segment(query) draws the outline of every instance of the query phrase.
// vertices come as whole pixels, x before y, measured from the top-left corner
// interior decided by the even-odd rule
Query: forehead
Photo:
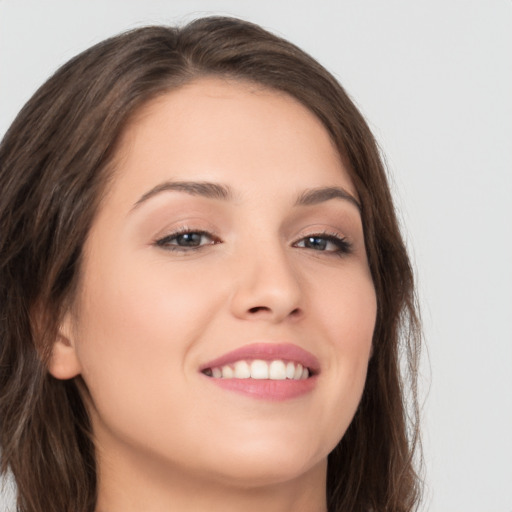
[[[224,182],[236,189],[245,189],[259,186],[264,182],[276,190],[306,188],[321,185],[341,185],[355,196],[356,192],[338,152],[327,131],[319,119],[296,99],[284,93],[255,84],[219,78],[203,78],[164,94],[146,104],[129,123],[120,141],[116,158],[117,180],[139,190],[156,185],[159,181],[192,179]]]

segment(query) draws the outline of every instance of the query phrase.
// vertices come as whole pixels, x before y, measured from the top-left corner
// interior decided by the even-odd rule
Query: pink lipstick
[[[320,369],[318,359],[309,352],[293,344],[282,344],[256,343],[241,347],[223,355],[201,366],[199,370],[213,383],[225,389],[241,393],[256,398],[267,400],[284,400],[300,396],[314,389]]]

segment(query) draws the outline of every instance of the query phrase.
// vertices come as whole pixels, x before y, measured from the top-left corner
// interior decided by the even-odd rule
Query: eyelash
[[[317,252],[325,252],[332,255],[341,256],[351,253],[353,249],[352,244],[348,241],[346,237],[343,237],[335,233],[323,232],[310,234],[301,238],[301,239],[294,243],[296,247],[298,243],[310,239],[320,239],[332,244],[336,246],[336,250],[332,250],[314,251]],[[304,247],[304,249],[308,249],[308,247]],[[311,250],[315,249],[309,248]]]
[[[188,252],[196,251],[205,247],[222,243],[220,239],[213,234],[207,231],[183,227],[166,236],[155,241],[154,244],[155,245],[169,251]],[[322,232],[309,234],[301,238],[292,245],[295,247],[311,250],[315,252],[324,252],[331,255],[343,256],[352,252],[352,244],[346,238],[334,233]],[[210,241],[209,243],[197,245],[185,246],[181,246],[169,243],[181,236],[186,235],[199,235],[202,237],[207,237]],[[299,247],[298,244],[309,239],[321,239],[327,243],[331,243],[336,246],[336,250],[325,250],[317,251],[310,247]]]
[[[185,252],[197,250],[210,245],[221,243],[220,239],[211,233],[207,231],[183,227],[162,238],[155,241],[155,245],[169,251],[174,251]],[[170,244],[171,241],[185,235],[198,235],[209,238],[211,241],[210,243],[193,246],[180,246],[176,244]]]

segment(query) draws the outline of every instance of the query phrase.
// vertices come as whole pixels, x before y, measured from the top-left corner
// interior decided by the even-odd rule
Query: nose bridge
[[[268,237],[264,237],[256,244],[251,244],[245,247],[239,257],[232,304],[233,310],[236,316],[252,318],[266,318],[275,321],[279,321],[292,314],[296,316],[301,308],[301,289],[298,275],[286,246],[275,237],[271,241]]]

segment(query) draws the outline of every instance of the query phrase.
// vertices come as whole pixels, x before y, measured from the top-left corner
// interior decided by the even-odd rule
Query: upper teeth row
[[[233,379],[231,378],[245,379],[249,378],[256,379],[285,380],[286,379],[300,380],[309,378],[309,372],[308,368],[304,367],[299,363],[289,362],[286,363],[281,360],[266,361],[257,359],[250,362],[243,360],[237,362],[232,365],[211,368],[210,375],[215,378]]]

